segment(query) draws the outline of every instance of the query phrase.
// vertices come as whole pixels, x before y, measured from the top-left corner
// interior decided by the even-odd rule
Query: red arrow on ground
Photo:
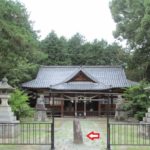
[[[94,133],[94,131],[90,132],[89,134],[85,135],[91,140],[99,139],[100,137],[100,133]]]

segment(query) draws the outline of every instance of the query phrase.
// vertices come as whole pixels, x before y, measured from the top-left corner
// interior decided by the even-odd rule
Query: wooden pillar
[[[84,116],[86,119],[86,101],[82,101],[84,102]]]
[[[113,103],[113,96],[111,94],[111,106]]]
[[[113,101],[113,96],[111,94],[111,101],[110,105],[111,115],[115,114],[114,113],[113,110],[114,112]]]
[[[50,97],[50,107],[52,110],[53,107],[53,103],[52,105],[53,99],[54,98]]]
[[[101,114],[101,105],[99,100],[98,102],[98,116],[102,115]]]
[[[77,117],[77,101],[75,99],[75,117]]]
[[[64,100],[62,100],[61,103],[61,117],[65,116],[64,115]]]

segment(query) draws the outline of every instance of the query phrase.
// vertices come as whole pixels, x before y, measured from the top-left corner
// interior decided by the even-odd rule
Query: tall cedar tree
[[[17,1],[9,0],[0,0],[0,63],[0,78],[4,77],[2,76],[7,76],[10,80],[12,85],[16,85],[27,80],[30,80],[34,74],[37,67],[37,65],[42,59],[46,57],[38,48],[38,42],[36,32],[32,29],[32,24],[29,20],[29,16],[25,8],[22,4]]]
[[[148,0],[112,0],[110,3],[110,7],[113,18],[117,25],[116,31],[114,33],[114,37],[118,39],[126,39],[129,46],[132,51],[130,58],[129,64],[128,65],[129,69],[128,73],[132,79],[141,80],[146,78],[149,82],[150,80],[150,1]]]

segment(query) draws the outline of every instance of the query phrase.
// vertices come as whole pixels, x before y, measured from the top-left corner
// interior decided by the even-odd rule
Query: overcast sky
[[[100,40],[103,38],[109,42],[113,42],[114,40],[113,36],[112,35],[112,31],[115,30],[115,24],[111,16],[111,14],[109,8],[109,0],[18,0],[24,3],[24,4],[30,14],[30,20],[34,21],[34,29],[36,30],[40,30],[39,36],[40,34],[43,39],[47,34],[53,30],[57,33],[58,36],[62,36],[62,35],[68,38],[69,38],[73,35],[78,32],[84,36],[88,41],[92,41],[96,38]]]

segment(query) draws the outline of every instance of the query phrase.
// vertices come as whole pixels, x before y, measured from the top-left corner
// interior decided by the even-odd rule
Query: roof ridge
[[[65,65],[67,66],[63,65],[50,65],[48,66],[44,65],[40,65],[41,68],[61,68],[59,67],[63,68],[64,66],[64,68],[69,67],[67,68],[76,67],[81,67],[79,66],[70,65],[70,66]]]
[[[44,65],[40,65],[40,68],[124,68],[120,65],[112,65],[114,66],[110,65],[48,65],[50,66]]]

